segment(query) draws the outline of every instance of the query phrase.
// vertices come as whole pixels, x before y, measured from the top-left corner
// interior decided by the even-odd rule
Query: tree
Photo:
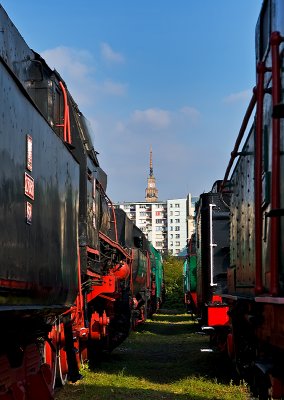
[[[183,285],[183,260],[177,257],[169,256],[163,259],[165,283],[166,298],[164,306],[165,308],[178,309],[183,309],[184,300]]]

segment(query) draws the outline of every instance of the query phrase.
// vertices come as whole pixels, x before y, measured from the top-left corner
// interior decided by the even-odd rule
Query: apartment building
[[[194,223],[194,214],[196,198],[188,194],[186,198],[175,199],[164,201],[158,201],[158,190],[156,186],[156,180],[153,171],[152,146],[150,152],[150,171],[147,180],[147,186],[145,192],[145,201],[141,202],[125,202],[114,205],[124,210],[129,218],[137,225],[146,236],[148,240],[152,242],[153,246],[163,254],[171,254],[177,257],[182,250],[185,249],[187,242],[195,228]]]
[[[142,202],[125,202],[114,205],[124,210],[129,218],[137,225],[146,236],[148,240],[152,242],[153,246],[163,254],[167,252],[168,247],[167,244],[167,202],[158,201],[154,202],[148,202],[146,201]]]
[[[178,256],[181,250],[186,246],[188,234],[187,231],[187,197],[182,199],[175,199],[167,201],[167,217],[168,239],[168,253],[173,255]]]

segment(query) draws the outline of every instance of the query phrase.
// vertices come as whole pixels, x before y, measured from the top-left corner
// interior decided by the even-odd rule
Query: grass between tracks
[[[217,353],[201,352],[199,349],[208,347],[208,338],[197,334],[197,327],[187,314],[156,314],[153,319],[140,326],[136,332],[132,332],[129,338],[111,354],[104,357],[95,370],[83,369],[82,373],[85,379],[75,384],[67,384],[64,389],[57,392],[56,400],[127,400],[131,399],[142,400],[154,400],[158,399],[175,400],[232,400],[249,400],[249,391],[245,384],[233,385],[231,378],[231,368],[229,362]]]

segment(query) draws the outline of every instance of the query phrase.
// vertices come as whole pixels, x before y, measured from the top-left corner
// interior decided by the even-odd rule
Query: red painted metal
[[[130,273],[130,268],[128,264],[124,262],[122,262],[118,264],[109,272],[112,273],[116,278],[121,279],[126,279],[129,277]]]
[[[263,163],[262,158],[263,149],[262,151],[263,141],[263,110],[264,88],[264,75],[267,70],[264,63],[259,63],[257,70],[258,78],[256,92],[257,101],[256,114],[256,123],[255,146],[254,175],[255,176],[254,183],[255,209],[255,290],[256,294],[260,294],[263,290],[262,277],[262,221],[263,216],[262,211],[262,181]]]
[[[106,336],[106,329],[110,321],[110,320],[107,316],[105,310],[102,315],[99,315],[99,313],[95,312],[92,314],[90,324],[90,338],[93,340],[100,340],[101,338]]]
[[[99,251],[88,246],[87,247],[87,252],[97,255],[100,255],[100,252]]]
[[[45,341],[45,361],[49,366],[51,371],[52,377],[53,387],[55,386],[56,374],[57,354],[57,326],[53,325],[51,331],[48,336],[48,340]]]
[[[281,380],[274,376],[270,375],[270,379],[272,387],[271,388],[271,394],[273,399],[278,399],[283,398],[284,392],[284,386]]]
[[[101,232],[99,232],[99,237],[109,244],[114,248],[115,248],[129,260],[131,258],[130,254],[126,251],[116,242],[111,239],[107,236]]]
[[[57,341],[58,345],[58,371],[60,378],[63,384],[66,381],[68,372],[67,353],[66,354],[65,342],[64,325],[61,321],[58,326],[58,337]]]
[[[224,325],[228,324],[229,320],[228,314],[229,308],[229,307],[224,305],[224,306],[221,305],[217,306],[213,305],[211,306],[212,305],[208,306],[208,326],[220,325]]]
[[[16,368],[12,368],[6,356],[0,356],[0,400],[54,400],[53,391],[53,383],[52,376],[49,365],[41,362],[41,356],[37,347],[35,344],[29,344],[23,351],[23,360],[22,365]]]
[[[235,354],[234,343],[233,334],[231,333],[230,332],[227,336],[227,351],[228,355],[231,360],[233,359]]]
[[[116,291],[116,279],[113,275],[109,275],[107,276],[103,276],[102,278],[102,282],[97,282],[94,280],[95,285],[92,287],[92,291],[91,292],[87,294],[86,299],[87,297],[87,302],[91,301],[101,294],[110,293],[115,293]]]
[[[219,295],[217,295],[213,294],[212,298],[212,302],[215,303],[222,303],[222,297]]]
[[[95,273],[89,269],[87,269],[87,275],[94,278],[99,279],[101,278],[101,275],[96,273]]]
[[[271,206],[272,210],[280,208],[280,119],[273,119],[272,124],[272,165],[271,188]],[[271,242],[270,253],[271,269],[270,294],[273,296],[277,296],[279,291],[279,281],[278,283],[279,275],[278,269],[279,259],[279,240],[280,224],[279,217],[275,216],[271,216],[271,231],[270,244]],[[274,106],[280,103],[281,95],[280,64],[279,46],[282,40],[283,40],[279,32],[273,32],[271,35],[272,70],[272,102]]]
[[[212,301],[208,306],[208,326],[221,325],[227,325],[229,321],[229,317],[228,314],[229,308],[226,304],[222,304],[222,297],[218,295],[213,295],[212,297]]]
[[[197,293],[195,292],[190,292],[191,296],[192,299],[195,305],[196,308],[197,306]]]
[[[59,85],[63,93],[64,109],[64,122],[65,123],[56,125],[59,127],[63,127],[63,140],[68,143],[71,144],[71,140],[70,121],[69,108],[66,88],[60,80]]]
[[[232,152],[231,153],[231,157],[225,173],[225,175],[222,182],[220,186],[220,190],[223,191],[225,187],[227,181],[232,167],[235,159],[238,155],[238,150],[242,140],[247,127],[249,121],[256,103],[256,97],[255,90],[253,90],[253,94],[250,102],[243,120],[234,148]]]

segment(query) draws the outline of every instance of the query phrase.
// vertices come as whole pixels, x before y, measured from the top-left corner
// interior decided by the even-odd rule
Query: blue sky
[[[108,175],[108,195],[114,201],[140,201],[144,199],[149,171],[149,151],[152,144],[154,169],[160,200],[185,197],[188,192],[196,195],[209,190],[216,179],[222,179],[255,82],[254,30],[263,0],[174,0],[83,0],[79,2],[62,0],[44,2],[31,0],[0,0],[2,5],[30,47],[42,55],[50,66],[56,68],[62,75],[79,107],[92,124],[94,132],[94,145],[99,154],[100,165]]]

